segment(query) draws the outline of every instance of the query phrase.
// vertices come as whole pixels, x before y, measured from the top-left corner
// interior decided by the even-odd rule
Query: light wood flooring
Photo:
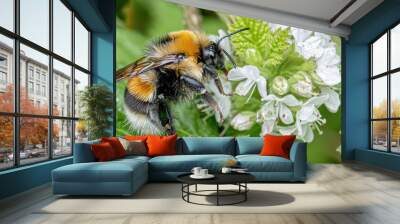
[[[2,201],[0,201],[0,223],[53,224],[79,223],[88,224],[190,224],[219,224],[223,223],[232,224],[256,224],[266,223],[270,224],[281,223],[302,223],[306,224],[323,223],[333,223],[348,224],[359,223],[400,224],[400,174],[356,163],[348,163],[332,165],[311,165],[309,173],[308,183],[317,183],[350,203],[354,201],[361,201],[368,205],[363,208],[361,213],[349,214],[230,214],[38,214],[33,212],[39,207],[54,200],[49,184]]]

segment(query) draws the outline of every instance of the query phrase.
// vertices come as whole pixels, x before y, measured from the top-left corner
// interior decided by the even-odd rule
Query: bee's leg
[[[209,93],[206,89],[203,84],[192,78],[182,75],[181,78],[181,80],[185,82],[190,88],[198,92],[200,92],[206,102],[215,112],[219,114],[220,118],[219,121],[223,122],[223,116],[221,111],[217,103],[214,99]]]
[[[176,131],[175,130],[173,126],[173,118],[167,103],[163,100],[160,101],[160,106],[165,112],[167,116],[168,121],[167,124],[164,125],[164,129],[165,128],[167,133],[171,135],[171,134],[175,134]]]
[[[208,66],[204,66],[204,70],[212,77],[220,93],[226,96],[231,96],[234,94],[230,93],[225,93],[225,91],[222,84],[220,79],[219,78],[217,74],[217,72],[215,68],[212,68]]]
[[[160,105],[156,104],[149,109],[148,113],[150,120],[161,132],[165,132],[166,130],[166,129],[162,124],[161,120],[159,116],[159,106]]]

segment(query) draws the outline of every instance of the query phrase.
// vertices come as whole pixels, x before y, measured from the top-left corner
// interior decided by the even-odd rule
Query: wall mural
[[[282,135],[295,134],[297,138],[310,143],[308,157],[311,162],[340,162],[340,145],[341,43],[339,37],[271,23],[264,21],[189,7],[158,0],[151,1],[141,0],[117,0],[117,134],[165,134],[176,133],[180,136],[261,136],[267,133]]]

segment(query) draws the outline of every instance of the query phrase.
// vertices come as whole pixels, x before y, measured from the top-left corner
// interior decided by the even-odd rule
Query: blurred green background
[[[186,28],[184,11],[181,5],[166,2],[162,0],[117,0],[117,41],[116,45],[117,61],[117,70],[135,61],[143,56],[145,47],[154,39],[173,31],[181,30]],[[322,127],[323,135],[317,135],[312,143],[308,147],[308,160],[313,163],[336,163],[340,162],[340,132],[341,126],[340,111],[334,114],[330,113],[324,107],[320,110],[323,117],[327,118],[327,124]],[[197,109],[196,105],[193,101],[176,104],[171,107],[175,120],[175,127],[179,136],[218,136],[222,130],[216,123],[215,119],[207,119],[208,115]],[[117,135],[136,134],[134,131],[130,130],[123,108],[123,96],[126,84],[126,81],[117,83]],[[219,29],[228,30],[221,16],[215,12],[204,10],[199,10],[202,19],[200,25],[202,30],[208,34],[216,34]],[[224,135],[235,135],[237,134],[228,130]],[[254,136],[258,136],[260,132],[259,130],[254,130]],[[340,41],[338,37],[333,39],[338,42],[340,47]]]

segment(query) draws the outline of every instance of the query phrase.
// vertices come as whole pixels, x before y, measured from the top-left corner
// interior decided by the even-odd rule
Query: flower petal
[[[325,84],[329,86],[333,86],[339,84],[341,81],[341,75],[340,70],[338,66],[328,66],[320,65],[322,66],[317,66],[316,73]]]
[[[317,108],[321,106],[323,104],[328,100],[329,96],[325,94],[321,94],[321,95],[313,97],[307,100],[304,104],[304,106],[315,106]]]
[[[247,95],[248,93],[254,85],[255,83],[255,81],[250,79],[248,79],[238,84],[235,90],[235,91],[238,95],[243,96]]]
[[[293,117],[291,110],[286,106],[284,104],[280,103],[279,114],[280,119],[283,123],[287,125],[293,123],[294,120]]]
[[[274,101],[270,101],[266,103],[261,107],[261,108],[259,112],[259,116],[262,121],[269,120],[276,120],[278,117],[278,108],[275,103]]]
[[[242,67],[242,72],[247,78],[256,80],[257,79],[260,77],[260,72],[258,68],[256,66],[252,65],[247,65]]]
[[[339,94],[335,91],[329,88],[321,88],[321,94],[324,94],[328,96],[328,98],[324,103],[327,109],[332,113],[336,113],[338,110],[341,103],[340,100]]]
[[[314,112],[315,112],[315,107],[312,105],[308,106],[304,106],[296,113],[296,117],[299,123],[300,122],[302,124],[315,122],[318,118]]]
[[[304,131],[302,137],[303,140],[308,143],[312,142],[314,138],[314,134],[312,128],[311,129],[310,125],[304,125],[303,128]]]
[[[228,78],[228,80],[233,81],[237,81],[242,80],[247,78],[245,73],[244,73],[242,68],[240,67],[236,67],[238,68],[234,68],[229,71],[227,76]]]
[[[296,125],[284,126],[278,126],[277,124],[276,128],[279,133],[283,135],[289,135],[294,134],[294,133],[296,130]]]
[[[264,121],[264,122],[262,126],[262,133],[263,135],[270,134],[272,133],[275,126],[275,120],[268,120]]]
[[[300,101],[296,99],[296,97],[290,94],[288,95],[287,95],[281,99],[281,102],[291,107],[298,106],[302,105]]]
[[[265,78],[261,76],[260,75],[256,81],[257,86],[258,90],[259,93],[262,99],[266,99],[268,94],[267,93],[267,89],[266,87],[267,83]]]

